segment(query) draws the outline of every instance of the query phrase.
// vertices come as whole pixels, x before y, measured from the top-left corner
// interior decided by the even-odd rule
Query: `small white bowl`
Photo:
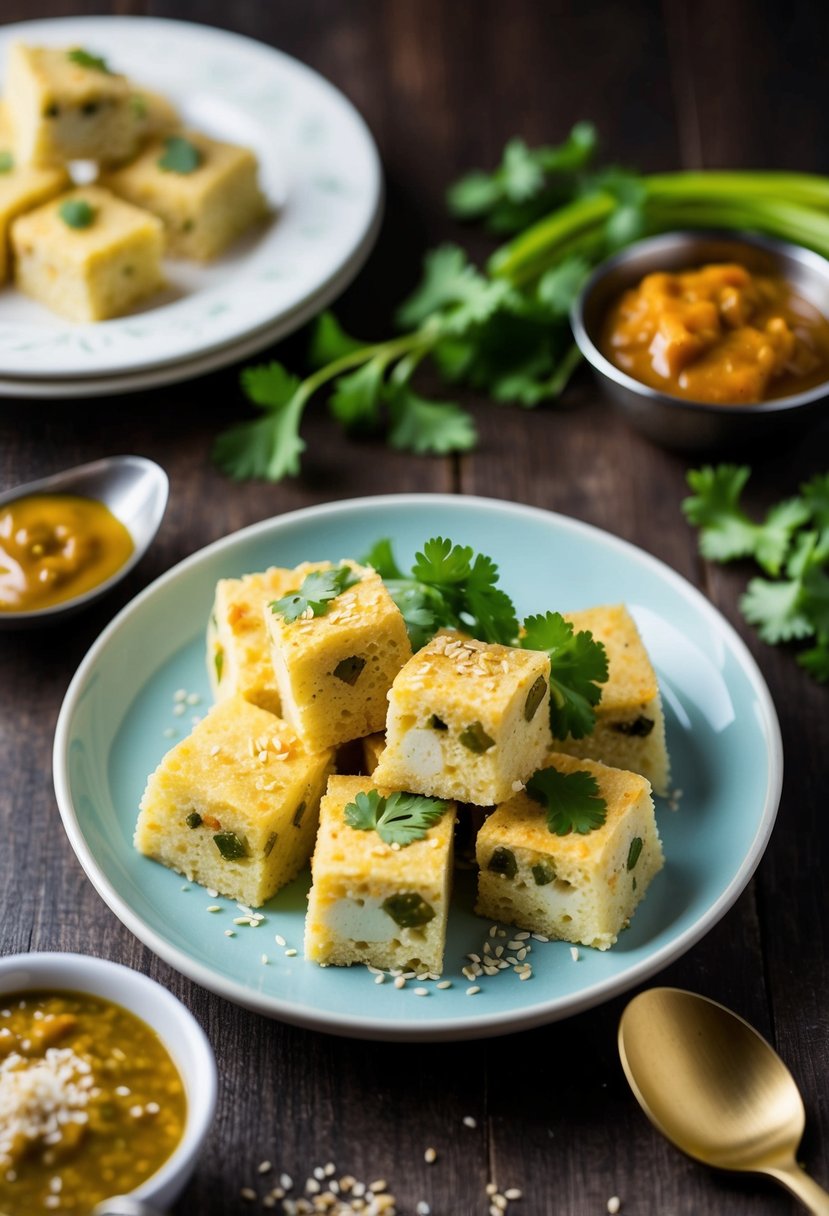
[[[97,996],[122,1006],[140,1018],[156,1032],[171,1056],[184,1083],[187,1106],[186,1120],[182,1139],[166,1162],[150,1177],[129,1194],[163,1208],[172,1205],[191,1176],[214,1115],[217,1095],[217,1074],[214,1054],[205,1034],[188,1010],[167,990],[141,973],[107,960],[75,954],[45,952],[13,955],[0,959],[0,1003],[8,995],[35,990],[50,991],[72,991]]]

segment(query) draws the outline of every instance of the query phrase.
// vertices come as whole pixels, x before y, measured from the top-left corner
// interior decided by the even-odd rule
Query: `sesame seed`
[[[210,755],[215,756],[219,754],[221,750],[221,746],[218,744],[214,744],[210,749]]]
[[[520,1188],[512,1187],[504,1191],[504,1195],[507,1200],[512,1201],[520,1200],[523,1196],[523,1193]]]
[[[158,1114],[160,1111],[160,1107],[158,1103],[151,1101],[146,1104],[145,1109],[146,1112],[152,1115]]]
[[[575,962],[579,961],[580,956],[578,948],[575,946],[570,946],[570,953],[571,959]]]
[[[419,997],[425,997],[429,995],[429,990],[424,987],[419,987],[414,989],[415,995]]]
[[[527,941],[531,935],[529,931],[522,931],[515,934],[515,939],[518,941]]]
[[[290,1175],[286,1173],[281,1173],[279,1181],[281,1186],[286,1191],[293,1189],[293,1181]]]
[[[485,1192],[487,1196],[493,1196],[497,1191],[497,1186],[491,1182],[486,1185]]]
[[[186,892],[190,890],[191,889],[189,885],[185,884],[180,887],[181,891]]]
[[[216,889],[208,888],[206,890],[209,897],[214,898],[218,897],[219,892]]]
[[[276,934],[274,939],[277,945],[281,947],[285,947],[287,943],[284,937],[280,934]]]
[[[186,711],[186,707],[183,703],[179,703],[174,706],[173,711],[174,715],[178,717],[183,716]]]
[[[429,1205],[426,1201],[420,1200],[416,1206],[416,1216],[430,1216],[431,1209]]]
[[[546,936],[541,934],[534,933],[531,935],[534,940],[544,943],[548,942],[550,939]]]
[[[226,929],[223,934],[227,937],[235,937],[236,935],[235,930],[230,929]]]
[[[181,702],[186,701],[187,693],[185,689],[179,688],[173,695],[173,702]]]
[[[297,954],[297,950],[294,948],[290,948],[285,950],[285,957],[295,957]]]
[[[260,960],[263,965],[269,965],[269,959],[268,954],[264,953],[260,955]]]
[[[524,789],[524,785],[521,781],[516,780],[512,784],[511,788],[512,792],[516,793],[520,792]]]
[[[376,1194],[385,1191],[387,1188],[387,1183],[385,1179],[378,1179],[369,1184],[369,1190]]]
[[[196,705],[200,703],[202,699],[199,694],[194,692],[187,695],[186,699],[186,703],[191,706]]]
[[[240,1195],[242,1199],[248,1202],[254,1201],[257,1197],[256,1193],[251,1187],[243,1187],[240,1191]]]
[[[394,980],[394,987],[398,989],[402,989],[405,985],[406,981],[402,976],[397,976]]]
[[[492,1206],[498,1211],[502,1212],[506,1210],[508,1202],[504,1195],[496,1192],[492,1198]]]
[[[444,980],[437,983],[437,988],[444,990],[452,987],[452,982],[448,980]]]
[[[213,905],[209,905],[206,910],[210,913],[217,913],[222,911],[221,905]]]
[[[424,1153],[424,1159],[426,1163],[430,1164],[434,1163],[437,1157],[437,1151],[432,1147],[428,1147]]]
[[[385,976],[381,973],[374,976],[374,983],[380,985],[378,984],[383,984],[385,980]]]
[[[464,1116],[462,1122],[467,1128],[474,1129],[477,1127],[477,1121],[474,1117],[470,1116]]]
[[[162,732],[164,737],[170,739],[175,738],[178,732],[172,727],[168,727]]]
[[[621,1206],[621,1202],[618,1196],[611,1196],[607,1202],[607,1212],[612,1216],[620,1212]]]
[[[238,917],[233,920],[234,925],[251,925],[255,923],[248,917]]]
[[[272,1168],[272,1163],[268,1160],[263,1160],[258,1166],[256,1171],[260,1174],[264,1174],[269,1172]]]
[[[528,980],[532,978],[532,970],[523,971],[523,972],[519,974],[519,980],[522,981]]]
[[[507,948],[511,950],[518,950],[522,948],[522,945],[520,941],[516,939],[517,940],[512,940],[507,943]]]

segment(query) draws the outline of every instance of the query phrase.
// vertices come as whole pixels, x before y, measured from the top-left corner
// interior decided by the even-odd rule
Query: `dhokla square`
[[[265,608],[264,614],[271,645],[271,656],[285,719],[294,727],[306,748],[313,751],[336,746],[382,730],[385,725],[388,693],[397,674],[412,655],[404,619],[376,571],[353,562],[322,562],[297,566],[291,590]]]
[[[647,778],[656,794],[667,797],[670,786],[670,764],[666,741],[665,724],[658,679],[633,617],[624,604],[598,606],[564,615],[576,632],[588,631],[605,647],[608,663],[608,681],[602,685],[602,697],[595,710],[596,720],[593,732],[577,740],[570,736],[563,740],[556,740],[556,749],[569,754],[598,760],[612,767],[631,770]]]
[[[157,218],[119,199],[99,186],[86,186],[69,192],[14,220],[11,230],[16,285],[25,293],[47,307],[75,322],[100,321],[123,314],[165,284],[162,267],[163,231]]]
[[[150,139],[133,161],[105,175],[104,183],[122,198],[155,214],[164,223],[168,253],[204,261],[214,258],[251,226],[267,214],[267,205],[258,183],[258,165],[254,153],[249,149],[190,130]]]
[[[550,746],[549,705],[550,660],[546,654],[480,641],[452,631],[442,631],[413,656],[394,681],[389,698],[386,744],[373,775],[379,783],[488,807],[506,799],[540,766]]]
[[[357,806],[360,799],[389,800],[400,795],[366,777],[331,776],[320,809],[320,826],[312,863],[312,880],[305,930],[305,956],[317,963],[340,966],[362,963],[386,970],[410,968],[438,975],[442,971],[452,872],[455,807],[449,802],[433,818],[421,837],[405,845],[385,842],[377,830],[355,828],[349,824],[349,809]]]
[[[11,222],[18,216],[65,192],[71,185],[71,180],[65,167],[35,167],[22,162],[15,152],[12,128],[5,103],[0,103],[0,283],[4,282],[9,272],[9,243]]]
[[[112,70],[102,57],[81,47],[58,48],[13,43],[9,49],[4,91],[15,131],[15,151],[21,162],[41,166],[61,166],[70,160],[87,160],[104,163],[116,163],[134,153],[141,116],[133,101],[134,90],[125,76]]]
[[[604,822],[585,832],[573,829],[559,835],[551,828],[545,807],[528,792],[520,792],[492,813],[478,832],[476,851],[479,873],[477,911],[480,915],[549,937],[606,950],[616,942],[664,861],[649,784],[641,775],[614,769],[593,761],[553,753],[544,766],[565,778],[584,773],[594,780],[597,797],[605,803]]]
[[[330,751],[308,754],[285,722],[237,695],[213,707],[188,736],[168,752],[148,781],[141,803],[135,835],[135,848],[193,880],[250,906],[260,906],[300,872],[313,851],[319,804],[334,759]]]
[[[280,714],[281,701],[272,662],[264,612],[268,603],[284,595],[290,588],[294,579],[293,571],[274,566],[264,571],[248,574],[236,579],[223,579],[218,582],[207,630],[207,668],[214,699],[220,701],[239,694],[252,703],[275,714]]]

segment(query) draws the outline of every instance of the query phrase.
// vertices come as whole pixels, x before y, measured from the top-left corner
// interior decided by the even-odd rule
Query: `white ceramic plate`
[[[263,522],[218,542],[187,559],[150,586],[120,613],[89,651],[67,693],[56,731],[54,758],[55,787],[63,822],[80,862],[102,897],[127,926],[166,961],[209,989],[264,1014],[336,1033],[373,1038],[448,1039],[500,1034],[559,1019],[604,1001],[652,975],[683,953],[719,920],[747,883],[766,846],[777,809],[782,776],[780,735],[774,708],[758,668],[732,628],[691,585],[643,551],[575,520],[529,508],[483,499],[425,495],[361,499],[304,510]],[[469,997],[462,969],[469,951],[481,954],[489,923],[474,916],[472,874],[457,875],[445,955],[446,991],[426,982],[428,997],[375,980],[363,967],[323,969],[301,958],[307,873],[268,902],[259,928],[239,926],[234,937],[224,936],[239,911],[132,849],[137,806],[148,774],[209,700],[203,635],[218,578],[303,560],[360,556],[381,536],[392,537],[400,560],[407,564],[426,538],[445,534],[493,556],[522,616],[552,607],[565,611],[621,600],[630,604],[661,679],[675,784],[684,790],[679,811],[660,801],[656,811],[667,861],[617,945],[606,953],[582,948],[575,962],[566,943],[532,943],[533,980],[521,982],[511,970],[476,981],[482,991]],[[200,700],[177,717],[174,693],[181,688]]]
[[[0,66],[10,42],[17,39],[43,45],[84,46],[147,87],[167,95],[180,108],[186,123],[217,137],[251,146],[259,159],[261,184],[273,208],[273,217],[208,266],[172,259],[166,265],[169,288],[126,317],[94,324],[73,324],[52,314],[10,287],[0,290],[0,377],[5,380],[111,376],[133,374],[210,354],[268,328],[295,313],[336,281],[341,290],[344,270],[355,274],[375,235],[383,195],[379,155],[366,125],[348,100],[318,74],[283,53],[238,35],[202,25],[144,17],[87,17],[26,22],[0,29]]]

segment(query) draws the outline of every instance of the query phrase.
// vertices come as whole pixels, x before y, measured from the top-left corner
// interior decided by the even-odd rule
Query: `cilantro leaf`
[[[165,140],[164,152],[157,160],[157,165],[162,171],[173,172],[180,175],[188,175],[196,170],[202,164],[203,156],[199,148],[188,139],[182,136],[168,136]]]
[[[829,682],[829,634],[814,646],[798,655],[797,662],[819,682],[824,683]]]
[[[601,827],[606,822],[607,806],[605,800],[600,796],[597,781],[591,773],[581,770],[564,774],[553,767],[537,771],[526,784],[526,793],[545,808],[549,832],[561,836],[575,833],[585,835]]]
[[[398,311],[397,319],[400,326],[416,328],[440,313],[440,325],[442,333],[461,332],[473,323],[481,323],[490,317],[513,291],[506,282],[491,279],[477,271],[460,247],[445,244],[425,256],[422,282]]]
[[[81,198],[70,198],[62,202],[58,209],[59,216],[68,227],[79,230],[90,227],[94,222],[96,215],[96,209],[91,206],[89,202]]]
[[[448,808],[448,802],[419,795],[397,792],[384,797],[375,790],[358,793],[353,802],[348,803],[344,809],[344,817],[347,824],[357,830],[375,830],[385,843],[405,847],[425,837],[430,827],[441,819]]]
[[[576,739],[592,732],[595,722],[594,708],[602,698],[600,684],[608,680],[608,667],[605,647],[587,631],[574,632],[573,625],[556,612],[548,612],[543,616],[537,615],[526,618],[520,644],[524,649],[546,652],[551,659],[550,702],[551,729],[554,737],[563,739],[570,735]]]
[[[802,585],[800,579],[772,581],[755,577],[749,583],[746,591],[740,601],[740,608],[747,621],[757,626],[760,637],[770,644],[811,636],[814,630],[803,610],[802,597]]]
[[[342,328],[334,314],[326,310],[316,320],[311,338],[309,354],[310,363],[314,367],[320,367],[360,350],[365,344],[348,335]]]
[[[351,433],[365,433],[376,429],[379,423],[384,381],[385,361],[376,358],[367,362],[355,371],[339,376],[328,402],[330,413]]]
[[[361,564],[370,566],[379,574],[382,579],[400,579],[404,577],[394,557],[390,538],[381,538],[372,547],[366,556],[361,559]]]
[[[292,622],[298,619],[309,609],[314,617],[324,616],[327,612],[331,602],[344,591],[360,581],[360,576],[347,563],[325,570],[313,571],[306,575],[297,592],[289,594],[269,604],[271,611],[283,617],[286,622]]]
[[[443,455],[453,452],[471,450],[477,442],[477,434],[474,423],[467,412],[454,403],[430,401],[419,395],[406,385],[396,387],[389,396],[390,426],[388,441],[393,448],[423,454],[428,453]]]
[[[547,272],[540,278],[537,288],[538,297],[550,311],[552,319],[565,318],[569,316],[570,309],[590,270],[590,265],[583,257],[573,256],[565,259]]]
[[[98,71],[105,74],[113,74],[105,61],[102,57],[93,54],[81,48],[73,48],[66,53],[69,60],[79,66]]]
[[[300,381],[277,362],[244,369],[240,378],[243,390],[253,403],[267,412],[264,418],[234,426],[218,436],[213,447],[213,459],[222,470],[235,479],[255,478],[275,482],[287,475],[296,475],[299,471],[299,457],[306,447],[298,432],[299,423],[306,400]]]

